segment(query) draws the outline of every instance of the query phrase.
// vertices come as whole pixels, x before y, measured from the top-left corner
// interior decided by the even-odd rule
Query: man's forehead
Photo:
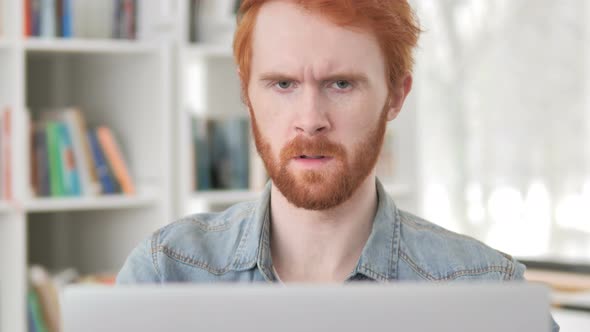
[[[291,68],[300,68],[303,64],[321,68],[323,72],[361,70],[368,65],[367,60],[374,61],[371,56],[381,56],[381,52],[376,38],[370,33],[359,29],[339,26],[333,23],[329,19],[307,10],[290,1],[272,1],[263,5],[258,15],[254,31],[252,48],[254,65],[269,70],[276,71]]]

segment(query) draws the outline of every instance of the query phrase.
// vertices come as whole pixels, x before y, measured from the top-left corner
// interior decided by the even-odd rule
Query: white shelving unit
[[[174,76],[172,70],[172,38],[156,38],[148,35],[139,41],[79,38],[73,39],[58,39],[25,38],[22,29],[24,0],[1,1],[3,15],[0,40],[0,109],[9,106],[13,113],[13,200],[0,202],[0,332],[27,332],[26,300],[27,290],[27,271],[30,264],[39,263],[54,271],[73,266],[81,273],[117,273],[128,255],[141,239],[172,220],[172,161],[173,133],[172,85]],[[29,138],[26,122],[28,118],[36,119],[46,109],[79,106],[89,126],[105,125],[112,129],[120,145],[138,192],[133,196],[118,195],[72,198],[38,198],[31,195],[30,185]],[[140,0],[140,7],[161,6],[156,1]],[[160,25],[164,19],[155,17],[153,21]]]

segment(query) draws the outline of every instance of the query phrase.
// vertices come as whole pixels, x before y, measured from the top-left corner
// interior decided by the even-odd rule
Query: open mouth
[[[327,158],[326,156],[311,156],[305,155],[301,155],[296,158],[301,159],[306,159],[315,160],[319,160]]]

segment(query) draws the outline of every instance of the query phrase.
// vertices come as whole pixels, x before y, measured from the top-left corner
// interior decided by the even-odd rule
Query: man
[[[155,282],[277,282],[346,282],[358,280],[393,282],[400,280],[446,282],[470,280],[522,280],[525,267],[509,256],[494,250],[473,239],[453,233],[396,208],[375,175],[375,166],[383,141],[387,122],[396,119],[412,86],[412,54],[420,32],[406,0],[244,0],[241,6],[234,47],[245,102],[249,110],[256,146],[271,179],[261,199],[256,202],[238,204],[221,213],[192,215],[158,230],[133,251],[118,276],[118,283]]]

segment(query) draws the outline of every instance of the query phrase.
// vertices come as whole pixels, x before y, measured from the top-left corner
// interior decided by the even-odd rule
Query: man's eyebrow
[[[296,78],[290,75],[278,72],[266,72],[268,73],[263,73],[259,75],[259,80],[262,81],[282,81],[280,80],[294,81],[297,79]]]
[[[332,81],[343,80],[359,82],[366,83],[370,80],[366,74],[358,72],[353,72],[343,71],[345,72],[332,73],[322,78],[321,81]],[[259,80],[262,81],[281,81],[279,80],[295,81],[298,79],[293,76],[288,74],[277,72],[270,72],[266,73],[259,74]]]

